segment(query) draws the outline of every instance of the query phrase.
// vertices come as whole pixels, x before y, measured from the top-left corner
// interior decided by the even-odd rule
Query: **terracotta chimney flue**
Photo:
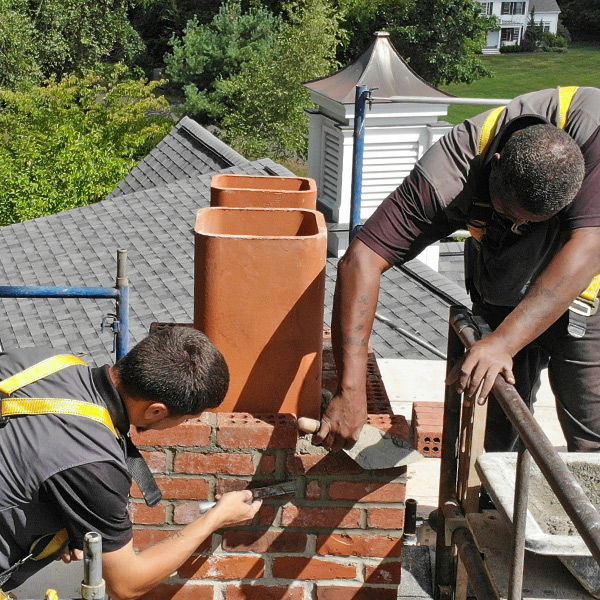
[[[198,211],[195,229],[195,293],[194,326],[204,332],[224,354],[230,368],[231,382],[228,394],[217,412],[288,413],[319,418],[321,395],[321,374],[327,231],[323,215],[317,211],[302,209],[235,208],[212,207]]]

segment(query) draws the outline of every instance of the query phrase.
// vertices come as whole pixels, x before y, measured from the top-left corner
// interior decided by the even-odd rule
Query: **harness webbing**
[[[70,366],[77,365],[87,365],[84,361],[76,356],[63,354],[50,357],[23,370],[0,382],[0,391],[8,396],[0,399],[0,417],[49,414],[64,414],[81,416],[103,424],[118,438],[123,437],[114,426],[108,410],[102,406],[79,400],[60,398],[14,398],[11,394],[30,384]]]

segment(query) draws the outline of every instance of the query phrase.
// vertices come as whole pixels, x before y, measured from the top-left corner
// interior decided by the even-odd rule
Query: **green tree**
[[[286,6],[286,14],[272,49],[251,55],[250,60],[243,64],[239,73],[227,79],[219,79],[216,84],[216,93],[220,94],[222,111],[220,122],[224,138],[248,157],[272,156],[280,159],[303,157],[307,149],[308,118],[305,109],[310,105],[309,92],[301,83],[329,74],[337,65],[335,58],[336,49],[339,42],[339,18],[327,0],[302,0]]]
[[[0,0],[0,66],[8,66],[0,76],[1,86],[16,89],[39,79],[40,73],[45,77],[55,74],[59,77],[72,72],[82,72],[102,61],[124,61],[131,64],[143,48],[143,43],[129,21],[128,12],[136,0],[95,0],[91,3],[74,0]]]
[[[600,39],[600,3],[596,0],[560,0],[559,3],[561,10],[561,19],[575,40],[580,41],[588,41],[597,43]]]
[[[244,13],[240,0],[227,0],[209,24],[202,25],[195,17],[187,24],[182,39],[174,37],[171,42],[173,52],[165,56],[166,70],[174,82],[182,84],[186,97],[185,112],[202,122],[206,122],[221,113],[222,94],[215,92],[219,82],[227,79],[239,73],[243,65],[254,56],[265,56],[273,47],[277,33],[281,25],[281,20],[263,7],[255,5]]]
[[[478,56],[486,42],[488,28],[495,26],[495,19],[491,19],[481,14],[481,3],[471,0],[418,0],[411,15],[411,26],[399,29],[406,35],[406,44],[399,43],[399,51],[404,47],[410,60],[410,66],[422,77],[434,85],[453,83],[469,83],[482,77],[490,75],[481,62]]]
[[[154,95],[158,82],[148,84],[142,80],[133,79],[124,66],[118,65],[101,75],[70,76],[58,81],[53,78],[42,87],[35,87],[25,92],[0,90],[0,226],[58,212],[100,200],[113,190],[134,165],[159,142],[174,124],[167,114],[167,101]]]
[[[344,26],[348,33],[343,54],[343,63],[357,58],[372,40],[372,34],[378,30],[388,30],[392,42],[400,54],[419,75],[434,85],[455,82],[470,82],[489,74],[478,57],[486,42],[487,30],[495,25],[495,19],[481,15],[481,3],[473,0],[342,0],[345,10]]]
[[[0,0],[0,88],[18,89],[41,81],[41,72],[38,65],[36,50],[33,46],[33,42],[35,30],[28,16],[15,9],[13,0]]]

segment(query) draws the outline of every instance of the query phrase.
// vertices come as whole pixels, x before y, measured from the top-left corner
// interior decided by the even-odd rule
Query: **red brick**
[[[245,578],[254,579],[263,577],[264,573],[264,561],[261,557],[234,555],[214,555],[207,557],[192,557],[179,568],[178,573],[181,577],[192,579],[240,579]]]
[[[195,452],[178,452],[175,459],[174,468],[175,472],[180,473],[216,474],[221,473],[233,475],[251,475],[255,472],[251,454],[233,453],[208,453],[204,454]]]
[[[152,473],[165,473],[167,470],[167,457],[165,451],[141,451],[142,455],[149,467]]]
[[[223,448],[251,448],[255,449],[278,448],[292,449],[296,447],[298,432],[295,419],[291,414],[269,414],[254,416],[248,413],[218,413],[217,444]]]
[[[214,596],[214,587],[211,585],[200,585],[191,583],[184,584],[161,584],[150,592],[140,597],[140,600],[213,600]]]
[[[244,490],[248,488],[251,482],[250,480],[241,479],[233,478],[229,478],[225,479],[219,478],[216,485],[216,494],[223,494],[231,491],[235,491]]]
[[[435,402],[416,402],[413,404],[412,421],[413,436],[416,448],[426,457],[436,458],[441,456],[441,450],[444,406],[443,403]]]
[[[356,587],[354,586],[337,586],[317,585],[317,600],[396,600],[398,595],[398,588],[382,588],[367,586]]]
[[[404,508],[369,508],[367,515],[367,523],[369,528],[378,529],[393,529],[398,530],[403,528],[404,524],[405,511]]]
[[[139,433],[134,429],[132,435],[132,439],[137,446],[186,446],[199,447],[208,445],[210,441],[212,428],[209,420],[212,415],[204,414],[196,419],[191,420],[175,427],[164,430],[150,430]]]
[[[310,500],[317,500],[322,498],[322,489],[320,483],[316,480],[312,480],[307,484],[305,494],[306,498]]]
[[[294,505],[284,506],[281,524],[284,526],[305,527],[310,528],[318,527],[337,528],[359,528],[361,511],[356,508],[325,507],[327,508],[299,507]]]
[[[297,454],[289,457],[286,463],[286,470],[289,474],[296,475],[303,475],[307,474],[314,475],[327,475],[333,473],[337,475],[344,475],[359,474],[363,473],[363,469],[356,462],[343,452],[336,452],[325,455],[317,454]]]
[[[307,579],[311,580],[318,579],[354,579],[357,575],[357,570],[355,565],[350,565],[316,558],[296,557],[280,557],[274,559],[272,567],[273,576],[277,578],[298,579]]]
[[[259,463],[259,469],[258,469],[261,474],[271,474],[275,473],[276,469],[276,455],[266,454],[261,456]]]
[[[365,573],[365,581],[369,583],[382,584],[399,584],[401,579],[401,569],[402,565],[401,561],[395,561],[382,563],[375,567],[367,565]]]
[[[260,554],[267,553],[302,553],[305,551],[307,542],[307,534],[300,532],[282,531],[284,532],[270,531],[265,532],[255,531],[233,530],[226,530],[223,535],[223,549],[227,551],[236,552],[252,552]]]
[[[402,538],[380,535],[361,535],[341,533],[342,534],[318,535],[316,546],[318,555],[379,557],[397,557],[401,555],[402,545]]]
[[[273,505],[269,505],[263,504],[259,510],[256,519],[257,523],[262,526],[270,526],[274,523],[277,513],[279,507]]]
[[[382,430],[391,435],[406,440],[410,439],[410,429],[404,416],[400,415],[386,414],[368,414],[367,423]]]
[[[155,479],[165,499],[206,500],[210,491],[210,484],[206,479],[200,478],[190,478],[176,477],[170,478],[163,477]]]
[[[304,600],[305,596],[304,594],[305,590],[299,586],[273,586],[242,584],[229,584],[226,590],[226,600]]]
[[[136,524],[151,525],[164,524],[166,521],[166,505],[158,505],[154,507],[149,507],[142,503],[137,502],[132,504],[131,502],[129,510],[132,522]]]
[[[176,534],[180,530],[152,529],[138,529],[133,532],[134,547],[138,550],[141,550],[147,547],[152,546],[169,538]],[[210,535],[208,538],[201,543],[195,551],[197,553],[203,553],[211,551],[212,543],[212,539]]]
[[[392,503],[405,501],[406,493],[406,485],[402,483],[370,482],[353,481],[333,481],[330,485],[328,491],[330,499],[335,500],[349,500],[367,502],[385,502]]]
[[[174,509],[173,520],[174,524],[183,525],[187,524],[197,519],[200,515],[199,502],[186,502],[177,505]]]

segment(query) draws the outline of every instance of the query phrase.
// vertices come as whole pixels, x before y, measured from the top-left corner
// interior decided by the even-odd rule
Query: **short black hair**
[[[502,149],[496,180],[500,185],[502,195],[515,200],[522,209],[536,216],[549,216],[557,212],[572,202],[580,187],[585,173],[584,159],[579,146],[566,132],[552,125],[546,124],[539,124],[524,128],[511,136]]]
[[[208,408],[215,408],[224,400],[229,384],[229,371],[223,355],[203,333],[190,327],[180,326],[170,326],[151,334],[131,349],[126,356],[120,359],[115,365],[121,386],[125,392],[137,398],[164,403],[173,415],[195,415]]]

